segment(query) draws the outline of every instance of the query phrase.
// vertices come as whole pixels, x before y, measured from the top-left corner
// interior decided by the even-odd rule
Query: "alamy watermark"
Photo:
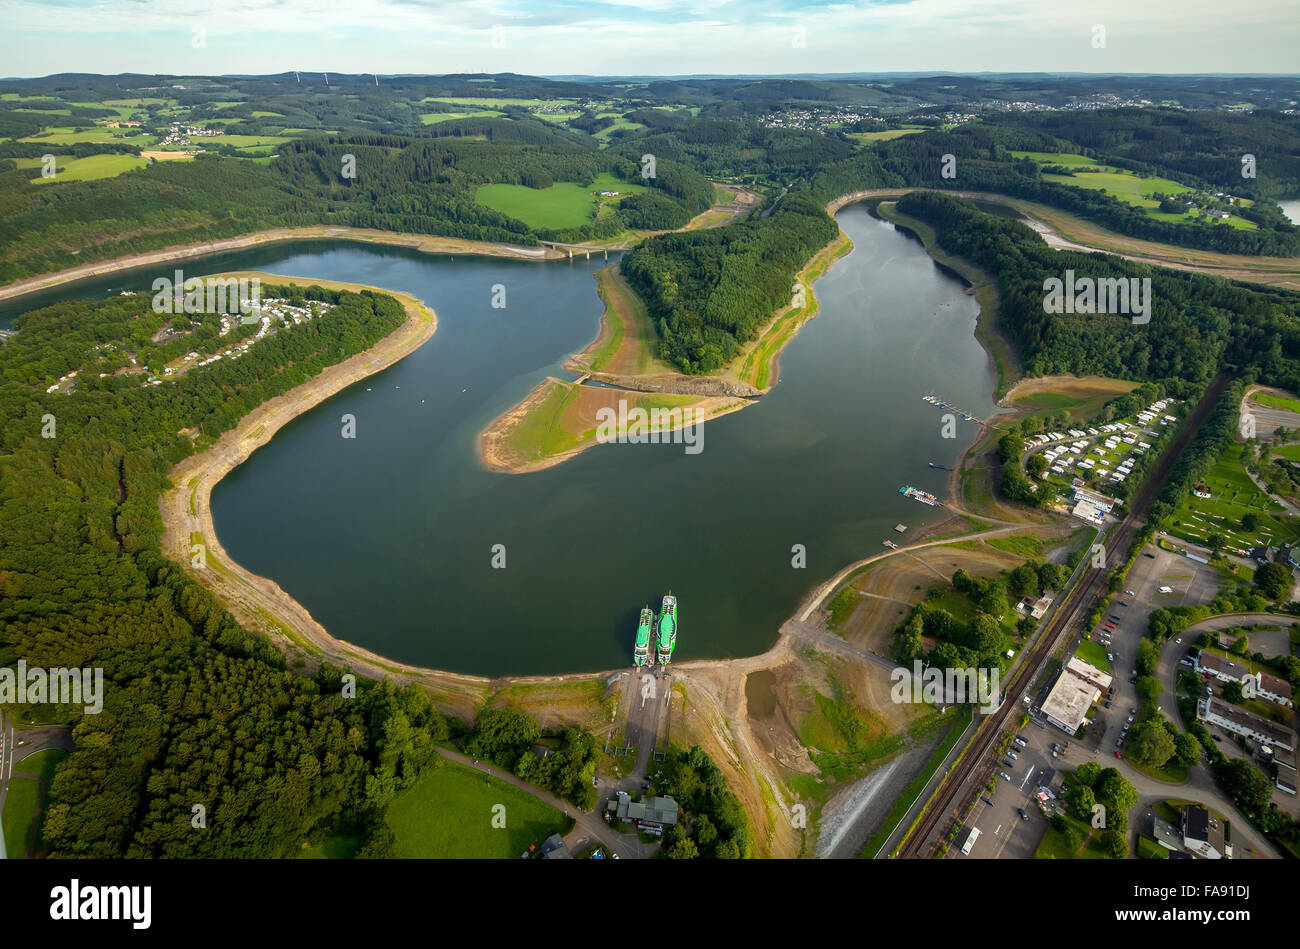
[[[665,408],[655,407],[648,410],[640,407],[629,408],[626,400],[620,399],[617,409],[607,406],[597,409],[596,443],[601,444],[611,443],[624,444],[684,444],[686,454],[699,454],[703,447],[703,433],[704,413],[701,408]]]
[[[1132,315],[1132,323],[1137,325],[1150,323],[1152,298],[1151,278],[1076,278],[1073,270],[1066,270],[1064,281],[1056,277],[1045,279],[1043,287],[1045,293],[1043,308],[1046,314],[1090,314],[1094,313]]]
[[[935,665],[925,669],[920,659],[914,660],[912,670],[901,666],[891,670],[891,700],[898,704],[976,704],[987,714],[996,710],[1001,705],[1000,684],[1000,671],[996,668],[941,668]]]
[[[56,668],[28,667],[25,660],[19,660],[16,668],[0,667],[0,704],[34,705],[39,704],[82,705],[85,714],[96,714],[103,710],[103,668]]]

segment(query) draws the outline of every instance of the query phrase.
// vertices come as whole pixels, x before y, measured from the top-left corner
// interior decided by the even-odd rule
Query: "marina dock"
[[[964,420],[981,424],[984,424],[986,420],[980,418],[959,408],[945,399],[939,397],[933,393],[928,393],[922,396],[923,400],[929,402],[939,408],[949,410]]]

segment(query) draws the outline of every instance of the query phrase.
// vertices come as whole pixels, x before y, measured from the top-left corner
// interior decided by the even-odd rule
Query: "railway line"
[[[1089,609],[1106,587],[1109,570],[1091,568],[1067,596],[1050,623],[1031,648],[1028,658],[1013,676],[998,709],[982,721],[969,748],[945,778],[925,808],[918,823],[900,847],[899,856],[907,859],[933,855],[936,848],[936,832],[960,817],[961,806],[976,793],[981,779],[990,767],[985,764],[987,753],[1021,709],[1021,697],[1046,667],[1057,650],[1070,637],[1080,612]],[[1218,400],[1232,375],[1225,368],[1207,389],[1200,402],[1157,461],[1122,521],[1112,530],[1105,545],[1110,563],[1126,562],[1135,537],[1170,472]]]

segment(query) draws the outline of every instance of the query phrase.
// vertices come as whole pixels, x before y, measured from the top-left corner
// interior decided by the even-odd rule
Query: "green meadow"
[[[1176,222],[1202,219],[1202,215],[1191,212],[1170,213],[1159,211],[1159,201],[1145,196],[1157,193],[1168,195],[1179,194],[1195,190],[1182,184],[1157,176],[1142,176],[1077,154],[1013,151],[1009,153],[1016,157],[1027,157],[1041,164],[1083,169],[1071,175],[1043,174],[1044,181],[1106,192],[1123,201],[1145,209],[1150,216],[1156,219]],[[1223,222],[1238,229],[1256,229],[1254,223],[1233,215]]]
[[[1250,401],[1263,405],[1300,413],[1300,399],[1290,398],[1267,392],[1258,391],[1251,395]]]
[[[132,155],[112,154],[101,154],[80,158],[58,157],[56,166],[57,170],[54,178],[45,178],[38,176],[31,180],[36,184],[49,184],[58,182],[91,180],[114,177],[124,172],[145,166],[147,162],[143,159]],[[15,160],[19,168],[38,168],[43,164],[40,158],[22,158]]]
[[[1189,494],[1170,518],[1165,527],[1169,534],[1204,545],[1210,533],[1219,533],[1227,546],[1238,549],[1248,549],[1255,546],[1279,545],[1294,539],[1297,534],[1297,521],[1252,482],[1242,465],[1242,445],[1232,444],[1225,451],[1204,480],[1212,495],[1208,500]],[[1244,531],[1241,526],[1242,516],[1253,512],[1259,520],[1258,530],[1251,532]]]
[[[124,136],[117,130],[104,127],[78,130],[71,127],[56,127],[48,129],[36,135],[21,139],[19,141],[43,144],[115,143],[144,147],[154,144],[156,140],[155,136],[144,134],[132,134]]]
[[[467,858],[490,859],[517,858],[533,844],[539,845],[553,833],[566,833],[573,820],[525,792],[466,767],[448,762],[425,773],[414,786],[400,794],[389,807],[386,819],[395,836],[395,855],[404,858]],[[493,827],[494,807],[504,806],[505,827]]]
[[[530,188],[522,185],[502,184],[491,184],[483,186],[477,191],[476,200],[479,204],[497,210],[521,221],[536,229],[545,228],[563,229],[582,226],[592,220],[598,199],[596,192],[604,190],[618,191],[620,195],[647,191],[645,186],[625,182],[604,172],[595,178],[591,184],[583,185],[570,182],[558,182],[545,189]]]

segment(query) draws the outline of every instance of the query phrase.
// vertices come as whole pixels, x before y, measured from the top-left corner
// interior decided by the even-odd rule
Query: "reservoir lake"
[[[179,268],[189,277],[243,268],[410,292],[437,311],[438,331],[420,350],[296,418],[213,489],[212,512],[221,544],[243,566],[276,581],[334,635],[405,663],[487,676],[584,672],[628,666],[639,612],[671,590],[680,603],[676,660],[746,656],[766,650],[804,595],[849,562],[880,552],[885,538],[902,543],[940,512],[898,493],[909,484],[943,497],[947,474],[927,463],[953,465],[979,428],[958,419],[955,438],[942,438],[943,410],[921,399],[931,391],[981,419],[993,413],[994,371],[974,334],[978,305],[960,281],[933,263],[919,242],[853,204],[836,215],[855,247],[813,286],[821,309],[780,356],[780,382],[753,406],[703,425],[701,453],[687,455],[682,444],[599,445],[551,469],[520,475],[489,473],[478,461],[476,434],[548,375],[571,379],[560,364],[597,335],[602,308],[593,277],[603,259],[539,262],[426,254],[378,245],[340,242],[290,242],[144,268],[64,286],[0,305],[0,326],[44,303],[149,287],[153,279]],[[356,439],[342,438],[342,415],[356,416]],[[491,566],[497,544],[505,546],[505,569]],[[491,306],[497,284],[505,287],[506,307]],[[793,567],[795,544],[806,550],[805,567]]]

